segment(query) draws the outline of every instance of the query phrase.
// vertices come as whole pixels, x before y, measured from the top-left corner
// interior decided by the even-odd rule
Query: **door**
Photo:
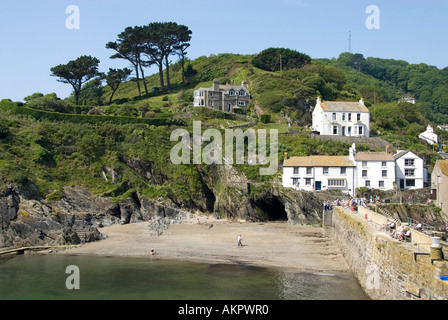
[[[342,136],[345,136],[346,135],[346,131],[345,133],[346,130],[346,128],[344,125],[342,128]]]
[[[404,189],[404,179],[400,179],[400,189]]]
[[[315,190],[321,190],[321,181],[316,181],[315,184]]]

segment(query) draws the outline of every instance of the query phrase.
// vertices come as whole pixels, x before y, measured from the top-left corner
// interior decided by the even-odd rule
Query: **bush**
[[[262,123],[266,123],[265,124],[270,122],[271,119],[269,114],[263,114],[260,116],[260,120]]]
[[[9,128],[5,123],[1,122],[0,125],[0,139],[2,139],[8,136],[10,132]]]

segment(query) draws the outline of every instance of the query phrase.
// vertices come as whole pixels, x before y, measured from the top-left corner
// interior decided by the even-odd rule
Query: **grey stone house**
[[[193,106],[196,107],[205,106],[217,110],[232,113],[237,113],[239,110],[247,108],[250,101],[250,95],[247,84],[244,80],[240,86],[230,85],[220,85],[216,79],[212,86],[207,88],[203,87],[199,88],[194,91],[194,101]]]

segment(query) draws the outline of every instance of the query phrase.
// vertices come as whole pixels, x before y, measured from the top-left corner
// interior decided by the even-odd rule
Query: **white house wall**
[[[355,187],[354,186],[354,167],[345,167],[345,173],[341,175],[341,167],[328,167],[328,173],[324,173],[324,167],[295,167],[298,168],[298,172],[294,173],[294,167],[284,167],[283,170],[283,186],[305,191],[328,190],[341,190],[345,193],[354,194]],[[335,186],[329,186],[329,180],[344,180],[344,186],[337,185]],[[298,185],[293,185],[294,179],[297,179]],[[310,168],[309,173],[307,173],[307,168]]]
[[[409,152],[401,157],[395,160],[396,164],[395,168],[396,172],[396,183],[400,189],[416,189],[423,188],[425,179],[424,176],[424,165],[423,160],[411,152]],[[406,169],[410,170],[414,170],[414,175],[406,175]],[[414,160],[414,165],[406,165],[406,160]],[[409,180],[415,180],[414,186],[409,186]]]
[[[391,190],[394,188],[395,176],[395,165],[394,161],[375,161],[370,160],[368,161],[356,161],[357,168],[356,171],[356,188],[363,187],[367,187],[373,189],[387,190]],[[363,177],[363,172],[365,169],[367,172],[367,176]],[[386,176],[383,176],[383,171],[386,171]],[[383,162],[385,164],[383,167]],[[382,182],[382,185],[379,183]]]

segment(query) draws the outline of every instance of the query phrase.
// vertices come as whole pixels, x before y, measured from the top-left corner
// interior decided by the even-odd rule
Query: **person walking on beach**
[[[237,247],[242,246],[242,238],[240,234],[238,237],[237,246],[239,246]]]

